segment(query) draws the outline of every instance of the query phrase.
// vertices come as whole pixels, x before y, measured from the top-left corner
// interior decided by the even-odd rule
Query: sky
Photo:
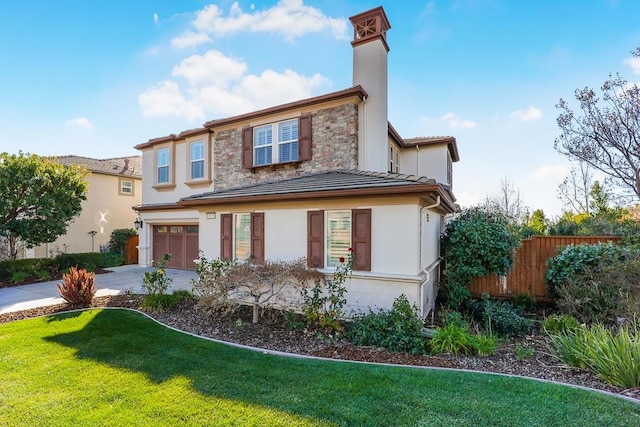
[[[158,0],[113,0],[101,2],[75,0],[0,2],[0,129],[0,151],[53,155],[71,154],[96,158],[118,157],[141,154],[132,147],[147,140],[201,126],[203,122],[352,87],[352,28],[347,18],[382,4],[392,26],[386,35],[389,46],[389,120],[403,138],[446,135],[456,137],[461,160],[454,164],[454,193],[462,206],[470,206],[498,193],[504,179],[510,181],[530,210],[543,209],[550,218],[563,211],[556,189],[572,167],[569,161],[553,149],[558,135],[556,104],[562,97],[577,109],[574,91],[587,86],[598,89],[611,73],[619,73],[631,82],[640,82],[640,60],[632,60],[631,52],[640,46],[640,3],[636,0],[449,0],[413,1],[299,0],[244,1]]]

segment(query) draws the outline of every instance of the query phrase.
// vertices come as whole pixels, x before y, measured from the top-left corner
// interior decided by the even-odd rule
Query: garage
[[[195,263],[192,261],[197,258],[199,253],[199,227],[196,225],[153,225],[153,260],[157,261],[162,259],[164,254],[167,253],[171,255],[168,265],[171,268],[195,270]]]

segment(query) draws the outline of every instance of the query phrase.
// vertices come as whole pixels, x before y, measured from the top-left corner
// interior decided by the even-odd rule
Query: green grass
[[[640,425],[640,405],[610,396],[537,381],[482,374],[425,370],[286,358],[239,349],[178,333],[157,324],[138,313],[122,310],[92,310],[14,322],[0,325],[0,426],[123,425],[166,426],[185,425],[269,425],[440,426],[522,425],[531,426],[633,426]]]

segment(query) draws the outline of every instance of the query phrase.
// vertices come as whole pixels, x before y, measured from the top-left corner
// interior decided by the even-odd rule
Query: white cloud
[[[225,56],[220,52],[215,50],[211,50],[202,55],[193,55],[181,61],[178,65],[173,68],[172,75],[184,77],[191,85],[206,84],[212,83],[221,86],[226,86],[231,81],[240,79],[245,73],[248,67],[245,63],[230,57]]]
[[[527,122],[537,120],[542,118],[542,111],[534,106],[530,106],[527,110],[518,110],[510,113],[510,117],[523,122]]]
[[[93,125],[91,121],[88,119],[83,117],[79,117],[79,118],[70,119],[65,122],[65,125],[68,127],[80,128],[89,130],[93,129]]]
[[[476,122],[468,120],[461,120],[455,113],[449,112],[440,117],[441,120],[446,122],[450,128],[474,128],[478,125]]]
[[[149,117],[155,117],[174,116],[183,117],[191,121],[204,119],[204,113],[198,106],[191,102],[187,101],[180,91],[178,84],[169,80],[167,80],[147,90],[138,96],[139,105],[141,106],[144,116]]]
[[[633,58],[629,58],[624,60],[624,63],[631,67],[632,70],[634,74],[640,74],[640,58],[634,57]]]
[[[541,180],[560,180],[565,178],[569,173],[571,169],[571,165],[566,163],[561,164],[549,164],[540,166],[534,171],[530,175],[531,178]]]
[[[198,11],[192,24],[197,32],[188,32],[173,40],[172,45],[176,47],[187,47],[208,42],[208,38],[198,34],[222,36],[228,34],[242,31],[255,32],[265,32],[279,34],[289,41],[306,34],[328,30],[337,38],[348,39],[347,20],[343,18],[331,18],[327,16],[319,9],[304,5],[303,0],[280,0],[276,5],[268,9],[256,11],[252,4],[250,12],[244,12],[238,2],[234,2],[226,17],[219,6],[212,4]]]
[[[154,24],[157,24],[159,19],[159,17],[157,13],[154,13],[153,16],[153,20]]]

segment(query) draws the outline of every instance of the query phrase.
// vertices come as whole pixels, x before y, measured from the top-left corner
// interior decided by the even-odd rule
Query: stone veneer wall
[[[354,102],[334,107],[311,112],[312,136],[312,160],[295,164],[287,164],[275,166],[265,166],[256,168],[253,172],[242,167],[242,127],[232,129],[215,133],[213,145],[214,163],[214,177],[213,186],[216,191],[250,184],[277,180],[319,172],[340,169],[358,169],[358,106]]]

